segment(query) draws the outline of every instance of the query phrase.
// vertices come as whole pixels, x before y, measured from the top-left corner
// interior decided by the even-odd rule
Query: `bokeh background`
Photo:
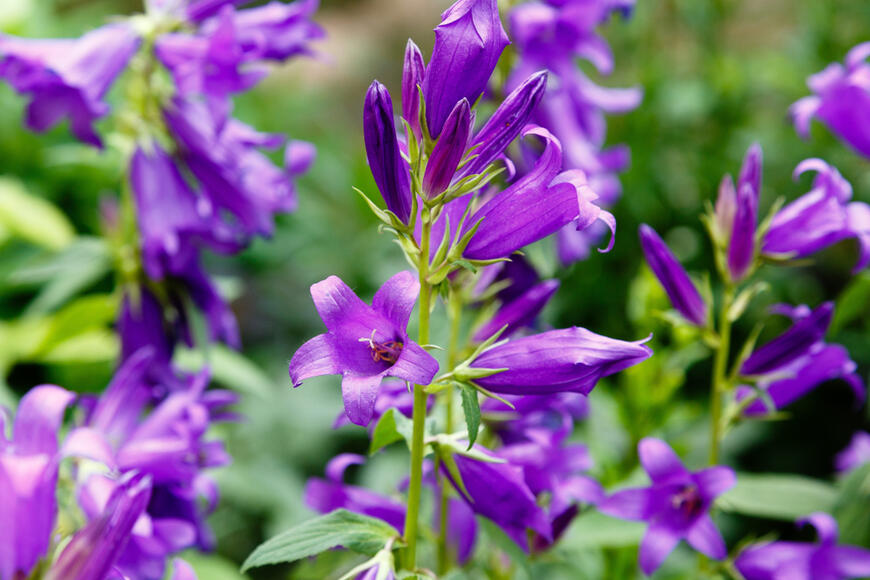
[[[616,58],[616,73],[601,83],[614,86],[642,85],[645,101],[635,112],[609,119],[609,143],[627,143],[632,149],[632,166],[622,177],[624,196],[613,210],[619,223],[615,249],[560,271],[547,241],[529,251],[536,264],[564,284],[543,317],[553,326],[580,325],[608,335],[631,340],[655,331],[657,343],[682,354],[676,369],[660,366],[600,385],[591,396],[592,417],[576,436],[589,445],[599,465],[595,473],[606,483],[619,479],[633,462],[632,442],[649,433],[663,434],[691,459],[706,446],[703,405],[708,395],[709,363],[694,363],[692,340],[672,334],[657,314],[665,300],[643,267],[635,229],[646,221],[661,232],[690,270],[703,270],[710,261],[710,247],[697,216],[726,172],[736,173],[747,146],[758,141],[764,149],[762,212],[780,195],[790,200],[808,190],[808,178],[792,182],[791,171],[805,157],[821,157],[835,165],[854,186],[856,198],[870,203],[870,166],[819,126],[802,142],[786,119],[787,106],[807,93],[805,77],[842,58],[852,45],[870,39],[870,3],[859,0],[639,0],[631,20],[616,19],[603,29]],[[375,192],[363,153],[361,111],[364,91],[374,77],[398,92],[404,42],[412,36],[427,55],[434,41],[431,31],[448,2],[441,0],[323,0],[317,20],[328,32],[316,59],[293,61],[236,102],[236,116],[262,130],[282,133],[317,144],[318,160],[300,183],[299,212],[279,217],[276,234],[234,258],[212,257],[208,267],[220,276],[241,324],[244,358],[223,351],[214,354],[216,380],[242,393],[243,422],[219,428],[235,461],[217,474],[224,495],[211,520],[219,544],[216,556],[196,559],[201,578],[234,579],[238,565],[260,541],[311,515],[300,500],[306,477],[320,475],[327,460],[339,451],[365,452],[368,439],[358,427],[331,428],[341,406],[336,378],[310,379],[302,389],[291,390],[285,367],[294,349],[322,328],[308,297],[308,285],[335,273],[366,297],[403,264],[399,250],[382,234],[351,186]],[[23,100],[0,85],[0,395],[4,400],[46,381],[84,392],[101,390],[111,375],[117,344],[106,326],[115,317],[110,304],[92,304],[81,312],[64,311],[72,298],[110,292],[115,285],[109,258],[90,240],[101,235],[99,200],[116,195],[123,176],[116,153],[99,154],[73,142],[64,127],[39,137],[22,128]],[[726,440],[726,459],[745,471],[794,473],[831,480],[833,456],[867,420],[842,383],[825,384],[792,407],[784,420],[742,426]],[[811,265],[768,271],[774,287],[755,304],[750,320],[776,301],[815,305],[826,299],[838,300],[838,313],[829,340],[847,345],[864,378],[870,369],[870,275],[849,275],[858,252],[848,241],[821,254]],[[139,0],[1,0],[0,31],[34,37],[76,36],[116,15],[141,11]],[[352,476],[356,481],[388,492],[402,476],[407,454],[399,450],[381,454]],[[590,561],[564,577],[620,577],[619,561],[634,561],[631,555]],[[324,578],[324,568],[308,563],[295,567],[272,567],[250,572],[250,578]],[[744,519],[727,523],[726,533],[780,531],[788,534],[791,527]],[[590,539],[580,532],[568,535],[560,550],[584,550]],[[61,340],[47,344],[39,328],[47,322],[62,326]],[[60,217],[27,197],[24,191],[61,209]],[[782,329],[774,322],[764,336]]]

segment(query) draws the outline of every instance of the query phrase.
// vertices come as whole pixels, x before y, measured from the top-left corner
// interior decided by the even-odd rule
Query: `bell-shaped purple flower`
[[[689,472],[666,442],[654,438],[645,438],[637,445],[641,464],[651,479],[650,487],[627,489],[615,492],[597,506],[600,511],[614,517],[648,522],[649,526],[640,545],[639,556],[640,567],[645,574],[652,574],[664,561],[681,540],[685,539],[694,549],[713,559],[721,560],[727,556],[726,546],[709,513],[715,498],[735,485],[736,477],[732,469],[722,466],[710,467],[697,472]]]
[[[409,38],[406,47],[403,64],[402,87],[402,117],[408,124],[418,140],[422,140],[422,134],[420,122],[420,87],[424,80],[426,72],[425,62],[419,47]]]
[[[100,147],[101,141],[93,127],[94,122],[108,113],[110,107],[102,99],[138,48],[141,40],[133,28],[125,24],[111,24],[90,32],[78,39],[28,39],[0,35],[0,78],[4,79],[18,92],[32,96],[26,112],[26,124],[30,129],[41,132],[49,129],[65,118],[69,120],[72,133],[83,142]]]
[[[785,206],[775,215],[762,242],[763,252],[770,255],[797,258],[805,257],[847,238],[856,238],[861,253],[853,271],[857,272],[870,264],[870,205],[862,202],[849,202],[852,196],[852,187],[835,168],[819,159],[806,159],[795,168],[795,178],[807,171],[817,171],[811,191]]]
[[[798,524],[808,524],[814,527],[818,534],[819,543],[789,542],[771,542],[749,546],[742,551],[735,560],[734,565],[746,580],[774,580],[785,578],[792,580],[846,580],[870,575],[870,551],[860,547],[848,545],[837,545],[838,526],[833,517],[825,513],[817,512],[799,520]]]
[[[528,122],[545,92],[548,73],[544,70],[533,74],[511,92],[499,106],[490,118],[475,134],[470,144],[474,156],[460,171],[460,177],[482,173],[490,163],[496,160],[517,137]]]
[[[798,133],[804,138],[808,137],[810,122],[814,116],[861,155],[870,159],[870,123],[867,118],[870,113],[870,85],[867,80],[870,75],[870,66],[866,61],[870,53],[870,42],[865,42],[852,48],[846,56],[844,64],[833,63],[824,70],[809,77],[806,83],[814,95],[802,98],[791,106],[790,112]]]
[[[447,189],[454,177],[458,166],[466,151],[473,121],[470,106],[467,100],[463,99],[456,104],[445,123],[443,130],[438,138],[426,165],[426,169],[422,181],[422,189],[427,198],[433,198]]]
[[[833,302],[825,302],[809,314],[798,318],[791,328],[776,338],[756,349],[742,364],[740,371],[742,375],[759,375],[769,373],[784,366],[807,353],[810,348],[822,340],[831,322],[833,314]]]
[[[400,153],[398,138],[396,131],[391,97],[385,86],[375,80],[367,91],[363,115],[365,145],[368,162],[377,186],[388,208],[392,212],[404,223],[409,223],[412,205],[409,170]]]
[[[327,513],[341,508],[372,517],[378,518],[388,523],[398,530],[404,529],[405,505],[401,502],[361,487],[345,484],[343,480],[345,470],[352,465],[365,464],[365,457],[355,454],[343,453],[330,460],[326,468],[326,479],[310,478],[305,486],[304,503],[310,508],[321,513]]]
[[[740,280],[745,276],[752,264],[755,257],[755,238],[760,190],[762,165],[762,152],[760,146],[755,144],[750,147],[745,156],[737,184],[734,214],[728,248],[727,261],[729,272],[733,280]]]
[[[843,473],[850,471],[860,466],[870,462],[870,433],[863,431],[858,431],[852,437],[848,446],[837,454],[835,464],[838,472]]]
[[[587,394],[593,389],[598,380],[641,362],[652,355],[651,349],[643,344],[646,340],[630,342],[609,338],[579,327],[544,332],[536,335],[510,340],[486,350],[471,362],[471,367],[482,369],[508,369],[486,377],[474,379],[475,383],[491,392],[515,395],[547,395],[566,391]]]
[[[552,539],[550,523],[545,512],[537,503],[534,495],[525,482],[522,468],[506,463],[495,463],[480,461],[457,454],[453,456],[465,489],[459,487],[445,466],[441,464],[444,475],[449,478],[460,495],[474,512],[493,521],[515,542],[525,551],[529,551],[527,530],[531,530],[545,538]],[[498,459],[496,454],[475,445],[475,450]]]
[[[615,232],[615,223],[611,215],[592,202],[598,198],[588,185],[582,172],[572,171],[560,172],[562,161],[561,145],[549,131],[539,127],[527,127],[523,135],[534,135],[544,140],[545,147],[533,170],[488,201],[467,220],[463,232],[468,231],[473,225],[483,220],[463,253],[464,257],[474,260],[486,260],[506,257],[516,250],[554,233],[567,224],[574,222],[577,229],[585,229],[601,218]]]
[[[27,577],[36,564],[48,554],[57,511],[56,492],[59,459],[57,434],[62,422],[65,410],[75,397],[73,393],[53,385],[42,385],[34,388],[22,397],[14,421],[11,441],[6,440],[0,412],[0,528],[3,532],[0,536],[0,580],[11,580]]]
[[[509,42],[500,20],[497,0],[458,0],[442,14],[442,21],[435,29],[435,44],[422,87],[426,108],[426,120],[430,135],[435,139],[440,135],[445,122],[454,106],[463,98],[473,104],[483,92],[502,52]]]
[[[346,415],[354,424],[367,425],[373,416],[379,386],[384,378],[390,376],[426,386],[431,382],[438,370],[438,362],[421,347],[409,339],[406,327],[419,292],[419,282],[411,272],[403,271],[393,276],[376,292],[371,306],[364,304],[343,281],[334,276],[311,286],[311,293],[315,306],[327,328],[327,333],[316,336],[301,346],[293,356],[289,364],[289,373],[295,388],[305,379],[315,376],[335,374],[342,374],[342,391]]]
[[[688,321],[697,326],[703,326],[707,324],[708,312],[708,306],[682,266],[655,230],[646,224],[642,224],[639,229],[639,235],[642,249],[647,263],[663,287],[674,308]]]
[[[482,342],[504,328],[500,338],[507,338],[522,328],[532,325],[537,317],[558,289],[560,284],[558,280],[546,280],[532,287],[512,301],[503,303],[494,316],[473,334],[473,341]]]

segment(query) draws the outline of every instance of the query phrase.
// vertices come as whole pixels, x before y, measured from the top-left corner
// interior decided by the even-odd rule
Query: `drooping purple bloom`
[[[6,440],[0,413],[0,531],[0,580],[13,580],[27,576],[33,568],[48,552],[57,511],[56,492],[59,459],[57,434],[63,419],[65,410],[75,397],[73,393],[53,385],[43,385],[34,388],[22,397],[14,421],[11,440]]]
[[[515,542],[525,551],[529,551],[527,530],[531,530],[547,539],[552,539],[550,523],[545,512],[536,502],[535,497],[524,480],[522,468],[506,463],[495,463],[480,461],[456,454],[454,459],[467,494],[459,487],[442,462],[442,472],[454,484],[459,494],[473,511],[493,521]],[[475,445],[477,451],[498,459],[498,455]]]
[[[363,114],[363,125],[366,151],[368,162],[378,188],[388,208],[392,212],[404,223],[409,223],[412,205],[409,170],[400,153],[398,138],[396,131],[391,97],[385,86],[377,81],[373,81],[367,92]]]
[[[428,159],[422,182],[423,193],[429,198],[435,197],[447,189],[453,178],[458,166],[466,151],[473,121],[470,106],[468,100],[462,99],[456,105],[445,122],[444,127]]]
[[[798,520],[798,524],[814,526],[818,534],[819,542],[813,543],[776,541],[749,546],[740,553],[734,562],[737,569],[747,580],[776,580],[782,578],[793,580],[845,580],[870,575],[870,551],[860,547],[848,545],[837,545],[838,531],[836,521],[829,514],[818,512]]]
[[[111,24],[92,31],[78,39],[28,39],[0,35],[0,77],[6,80],[17,92],[30,95],[25,122],[30,129],[41,132],[49,129],[65,118],[69,120],[72,133],[83,142],[100,147],[102,142],[92,126],[94,122],[108,113],[110,107],[102,100],[114,81],[139,47],[141,39],[132,27],[125,24]]]
[[[572,222],[578,230],[587,228],[601,218],[614,232],[615,226],[612,216],[593,203],[597,196],[588,185],[582,172],[568,171],[560,173],[562,162],[561,146],[556,138],[548,131],[539,127],[527,127],[523,136],[534,135],[544,140],[544,149],[533,170],[528,173],[488,201],[467,220],[463,232],[470,230],[473,225],[482,220],[480,226],[463,253],[466,258],[474,260],[486,260],[506,257],[516,250],[554,233],[562,227]]]
[[[435,29],[435,44],[422,86],[426,109],[426,119],[429,132],[433,139],[439,136],[446,120],[456,104],[463,98],[473,104],[483,92],[502,52],[509,42],[501,23],[496,0],[458,0],[442,14],[442,21]]]
[[[425,77],[426,70],[425,63],[421,51],[410,38],[407,43],[404,57],[402,81],[402,117],[408,124],[418,140],[422,139],[420,120],[420,88]]]
[[[483,369],[508,369],[486,377],[474,379],[478,385],[492,392],[515,395],[547,395],[566,391],[587,394],[593,389],[598,380],[641,362],[652,355],[651,349],[643,344],[646,340],[630,342],[609,338],[579,327],[544,332],[536,335],[510,340],[486,350],[471,362],[471,367]]]
[[[762,152],[760,146],[754,144],[749,149],[744,158],[737,184],[734,213],[728,249],[727,263],[732,280],[740,280],[746,275],[755,257],[755,238],[760,190],[762,166]]]
[[[870,41],[854,46],[848,53],[843,64],[835,63],[831,64],[824,70],[807,78],[807,84],[814,95],[802,98],[790,106],[790,113],[799,134],[804,138],[808,137],[810,122],[813,117],[817,118],[861,155],[870,158],[870,122],[867,117],[870,112],[870,65],[865,61],[870,54]]]
[[[327,513],[341,508],[385,521],[398,530],[404,529],[405,505],[401,502],[361,487],[345,484],[343,480],[345,470],[350,466],[365,463],[365,458],[360,455],[345,453],[337,456],[330,460],[326,468],[326,479],[310,478],[305,486],[304,501],[309,508],[321,513]]]
[[[111,493],[102,506],[100,512],[75,534],[46,575],[46,580],[103,580],[111,573],[120,574],[115,565],[129,541],[135,527],[148,503],[151,491],[151,483],[149,478],[141,474],[130,473],[115,482]]]
[[[316,307],[327,328],[327,333],[316,336],[301,346],[293,356],[289,364],[289,373],[295,388],[304,380],[313,376],[342,374],[342,391],[346,414],[353,423],[367,426],[373,415],[379,386],[384,378],[390,376],[426,386],[431,382],[438,370],[438,362],[422,348],[408,337],[406,327],[419,292],[419,282],[411,272],[403,271],[393,276],[376,292],[371,306],[364,304],[343,281],[334,276],[311,286],[311,294]]]
[[[854,469],[866,463],[870,462],[870,433],[859,431],[854,434],[847,447],[837,454],[835,463],[837,471],[843,473]]]
[[[826,302],[815,309],[808,315],[797,319],[792,327],[773,340],[754,350],[741,366],[740,372],[744,375],[759,375],[769,373],[784,366],[807,353],[810,348],[822,340],[831,322],[833,314],[833,302]]]
[[[870,205],[862,202],[849,202],[852,196],[852,187],[835,168],[819,159],[806,159],[795,168],[795,179],[806,171],[816,171],[812,188],[809,192],[782,208],[774,217],[762,243],[764,253],[775,256],[801,258],[814,253],[847,238],[854,238],[859,242],[860,254],[853,271],[857,272],[870,264]]]
[[[548,433],[552,439],[563,439],[573,432],[574,422],[587,417],[589,407],[587,397],[574,393],[557,393],[546,397],[528,396],[506,396],[514,409],[509,409],[501,402],[488,397],[481,405],[483,419],[505,445],[530,440],[533,433]]]
[[[670,250],[654,229],[643,223],[639,229],[639,235],[643,252],[647,263],[662,285],[675,309],[689,322],[698,326],[703,326],[707,324],[708,314],[708,306],[686,272]]]
[[[645,574],[652,574],[664,561],[681,540],[685,539],[693,548],[713,559],[721,560],[727,556],[726,546],[709,512],[715,498],[735,485],[736,478],[732,468],[721,466],[710,467],[696,472],[689,472],[666,442],[654,438],[645,438],[637,445],[640,462],[652,481],[650,487],[627,489],[615,492],[597,506],[601,512],[618,518],[648,522],[649,526],[640,545],[639,558],[640,566]]]
[[[560,284],[558,280],[546,280],[534,286],[511,302],[503,303],[494,316],[473,334],[473,341],[482,342],[504,328],[500,338],[507,338],[523,327],[531,326],[541,311],[558,289]]]

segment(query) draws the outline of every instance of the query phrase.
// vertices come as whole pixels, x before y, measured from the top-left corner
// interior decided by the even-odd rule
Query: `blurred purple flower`
[[[371,306],[364,304],[343,281],[333,275],[311,287],[312,299],[328,331],[309,340],[296,351],[289,364],[289,371],[294,387],[298,387],[303,380],[315,376],[334,374],[342,374],[342,390],[346,414],[353,423],[367,426],[373,415],[378,391],[383,378],[390,376],[423,385],[429,384],[439,369],[437,361],[421,347],[409,339],[406,328],[419,292],[419,282],[410,271],[402,271],[391,278],[376,292]]]
[[[812,310],[809,315],[799,317],[789,329],[774,339],[760,347],[756,348],[748,358],[743,362],[740,371],[742,375],[758,375],[769,373],[782,367],[807,353],[811,348],[822,340],[831,322],[833,314],[833,302],[827,302]]]
[[[819,159],[806,159],[797,166],[794,173],[795,179],[806,171],[816,171],[811,191],[783,207],[774,217],[762,243],[764,253],[792,258],[800,258],[814,253],[847,238],[854,238],[859,242],[860,256],[852,272],[863,270],[870,262],[870,205],[862,202],[849,202],[852,196],[852,187],[835,168]]]
[[[715,466],[696,472],[689,472],[666,442],[653,438],[645,438],[638,444],[638,452],[642,466],[653,482],[650,487],[627,489],[615,492],[597,506],[600,511],[614,517],[631,520],[646,521],[649,525],[640,546],[639,557],[640,567],[646,575],[653,574],[683,538],[695,549],[713,559],[721,560],[727,556],[726,546],[709,513],[715,498],[735,485],[736,478],[732,469],[722,466]]]
[[[855,433],[850,441],[849,445],[837,454],[835,462],[837,471],[844,473],[870,462],[870,433],[860,431]]]
[[[737,569],[747,580],[776,580],[782,578],[793,580],[843,580],[870,575],[870,551],[856,546],[837,546],[837,523],[829,514],[818,512],[798,520],[798,524],[811,524],[818,533],[819,543],[779,542],[771,542],[747,547],[739,554],[734,563]]]
[[[835,62],[822,71],[809,77],[806,83],[814,95],[802,98],[791,106],[790,113],[799,134],[804,138],[808,137],[810,121],[816,117],[861,155],[870,159],[870,122],[868,118],[870,111],[870,66],[865,62],[870,53],[870,41],[854,46],[847,54],[844,65]]]

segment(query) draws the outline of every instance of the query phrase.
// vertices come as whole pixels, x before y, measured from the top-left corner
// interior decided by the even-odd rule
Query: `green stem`
[[[456,367],[458,355],[460,322],[462,305],[456,292],[452,288],[448,295],[447,309],[449,324],[449,339],[447,351],[447,368],[452,369]],[[442,477],[441,485],[440,512],[438,546],[438,568],[439,574],[444,574],[448,571],[450,566],[447,539],[447,526],[449,505],[448,500],[448,489]],[[454,389],[452,382],[444,392],[445,402],[445,431],[450,434],[453,430],[454,396]]]
[[[412,571],[416,569],[416,556],[417,534],[422,478],[422,469],[424,450],[424,429],[427,407],[427,394],[424,390],[425,385],[414,385],[413,420],[409,491],[404,536],[407,546],[405,553],[405,567]],[[421,288],[419,306],[419,344],[424,345],[429,343],[429,326],[431,295],[432,287],[427,281],[429,266],[429,251],[431,232],[431,224],[428,218],[428,212],[424,209],[423,214],[419,262],[418,269]]]
[[[727,383],[726,370],[729,354],[730,345],[731,323],[729,313],[734,297],[734,286],[730,283],[726,283],[723,293],[720,313],[718,333],[719,342],[715,354],[711,391],[711,432],[709,461],[711,465],[718,464],[719,450],[722,434],[721,416],[722,412],[722,398],[728,387]]]

